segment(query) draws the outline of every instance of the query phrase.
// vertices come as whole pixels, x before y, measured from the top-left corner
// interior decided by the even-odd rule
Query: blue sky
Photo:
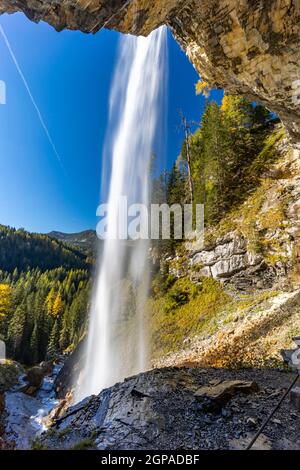
[[[3,39],[0,34],[0,79],[6,82],[7,104],[0,106],[0,223],[39,232],[55,230],[73,232],[95,227],[97,221],[95,214],[99,202],[103,145],[107,124],[109,91],[117,55],[117,49],[120,33],[103,30],[94,36],[72,31],[57,32],[45,23],[34,24],[21,14],[11,15],[2,15],[0,21],[45,121],[63,165],[62,169],[37,116],[36,112]],[[168,39],[169,54],[168,113],[166,143],[166,155],[158,157],[170,167],[180,151],[182,136],[177,128],[179,122],[178,109],[182,109],[189,120],[199,121],[205,104],[204,98],[195,96],[195,84],[198,79],[197,73],[170,34]],[[214,91],[210,97],[220,102],[222,91]]]

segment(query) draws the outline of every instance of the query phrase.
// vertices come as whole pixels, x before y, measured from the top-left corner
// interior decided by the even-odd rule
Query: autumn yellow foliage
[[[6,316],[10,311],[11,307],[12,295],[12,291],[11,287],[7,284],[0,284],[0,320],[1,320],[6,317]]]
[[[224,95],[221,105],[221,108],[220,108],[222,112],[226,112],[227,111],[230,104],[230,99],[228,95]]]
[[[64,307],[64,303],[60,294],[61,293],[56,293],[54,289],[51,289],[46,299],[46,306],[48,313],[54,317],[56,317],[60,316],[63,311]]]
[[[62,298],[60,294],[59,293],[56,297],[55,302],[54,300],[52,315],[56,317],[60,316],[63,311],[64,307],[64,304]]]
[[[196,94],[198,95],[202,95],[207,98],[209,97],[210,93],[210,88],[208,83],[207,82],[200,79],[196,84],[195,86],[196,90]]]

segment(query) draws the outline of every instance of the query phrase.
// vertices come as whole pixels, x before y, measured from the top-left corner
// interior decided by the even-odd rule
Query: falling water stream
[[[164,26],[155,31],[148,37],[122,36],[119,55],[111,90],[108,130],[103,158],[105,162],[110,162],[108,199],[107,236],[100,254],[98,270],[91,309],[85,366],[79,383],[76,390],[75,402],[89,395],[98,393],[104,388],[124,379],[147,368],[147,333],[144,320],[145,314],[145,307],[150,277],[148,265],[149,241],[140,239],[127,240],[125,234],[119,232],[118,221],[125,216],[119,209],[119,203],[126,196],[128,206],[135,204],[149,206],[150,188],[150,169],[153,152],[163,134],[165,95],[165,87],[167,72],[167,31]],[[45,377],[35,398],[23,393],[24,379],[20,376],[20,382],[16,387],[5,394],[7,416],[5,430],[7,442],[13,441],[17,449],[30,449],[32,440],[46,429],[46,417],[58,403],[55,391],[54,382],[63,364],[56,364],[50,376]]]
[[[105,162],[111,162],[107,223],[107,235],[100,258],[95,290],[91,307],[86,360],[81,382],[77,388],[76,400],[95,393],[133,374],[143,371],[147,366],[147,336],[144,323],[145,303],[149,280],[147,261],[149,246],[147,240],[124,241],[124,234],[119,233],[118,222],[124,214],[119,213],[119,201],[126,195],[128,207],[132,204],[149,204],[150,186],[150,165],[154,145],[161,128],[167,60],[166,55],[167,32],[165,27],[161,27],[146,38],[126,35],[121,38],[118,61],[111,89],[109,126],[103,158]]]

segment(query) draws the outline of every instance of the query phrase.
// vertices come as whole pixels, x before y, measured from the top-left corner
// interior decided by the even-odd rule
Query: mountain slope
[[[56,231],[52,231],[47,234],[50,238],[67,243],[75,247],[80,248],[86,250],[94,250],[97,240],[96,232],[93,230],[86,230],[81,232],[75,233],[67,233]]]
[[[89,263],[86,258],[86,255],[76,248],[53,239],[46,235],[28,232],[23,229],[15,229],[4,225],[0,225],[0,270],[11,272],[16,269],[23,271],[34,268],[38,268],[43,271],[53,269],[63,266],[67,269],[85,269],[89,268]]]
[[[194,364],[203,367],[266,367],[283,366],[280,350],[294,347],[292,338],[300,335],[300,264],[299,257],[300,231],[299,206],[300,184],[300,165],[299,152],[291,149],[285,137],[279,139],[268,140],[268,152],[279,152],[275,161],[269,158],[266,166],[266,151],[260,152],[255,164],[260,170],[260,178],[257,185],[243,202],[222,218],[218,224],[207,228],[205,234],[205,245],[202,250],[190,243],[180,247],[175,257],[166,259],[164,268],[168,275],[158,274],[153,287],[153,295],[148,304],[152,335],[152,366],[163,367]]]

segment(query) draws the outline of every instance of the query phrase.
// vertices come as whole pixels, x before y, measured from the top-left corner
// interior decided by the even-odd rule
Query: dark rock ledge
[[[104,449],[109,450],[152,449],[156,450],[193,449],[240,449],[245,447],[260,425],[276,404],[294,377],[293,373],[274,370],[241,370],[182,368],[167,368],[154,370],[134,377],[103,391],[97,396],[91,396],[68,410],[54,422],[50,429],[33,445],[37,449]],[[260,449],[300,449],[300,414],[287,399],[268,425],[257,444]]]

